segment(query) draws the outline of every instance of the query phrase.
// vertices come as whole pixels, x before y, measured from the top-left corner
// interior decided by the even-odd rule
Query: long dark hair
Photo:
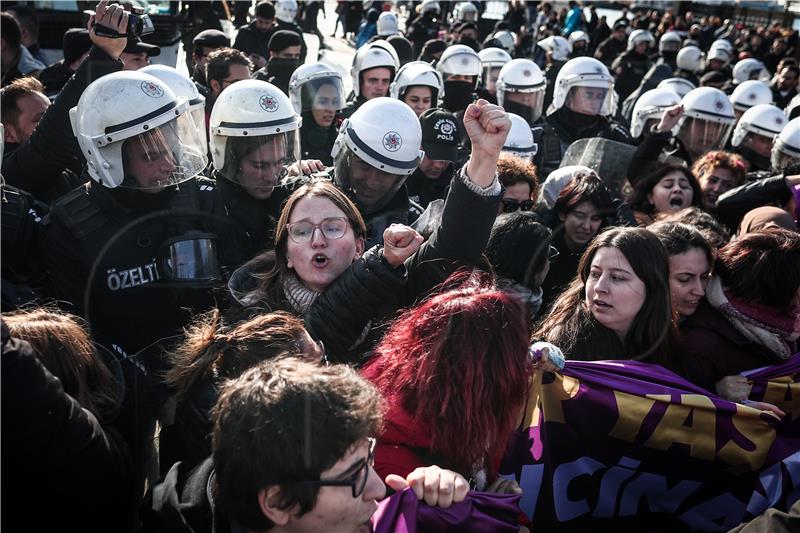
[[[643,228],[612,227],[598,234],[585,251],[581,258],[577,275],[555,303],[551,311],[537,326],[534,338],[543,339],[560,347],[570,359],[585,360],[620,359],[638,359],[668,365],[668,351],[675,334],[675,321],[671,305],[669,282],[669,262],[666,250],[656,236],[651,232]],[[598,322],[585,305],[586,285],[594,255],[602,247],[612,247],[618,249],[630,263],[634,272],[646,286],[646,297],[642,307],[637,314],[625,339],[621,341],[615,333]]]
[[[486,249],[486,254],[493,267],[496,274],[505,278],[516,282],[531,289],[535,289],[533,282],[536,274],[542,271],[548,259],[549,247],[552,237],[551,230],[539,222],[538,216],[533,212],[519,211],[499,216],[493,226]]]
[[[678,172],[684,175],[690,183],[693,193],[691,206],[702,206],[702,191],[699,182],[689,169],[680,165],[664,165],[645,178],[637,182],[634,189],[626,201],[636,211],[651,215],[655,212],[655,206],[648,200],[648,196],[659,182],[667,175],[673,172]]]

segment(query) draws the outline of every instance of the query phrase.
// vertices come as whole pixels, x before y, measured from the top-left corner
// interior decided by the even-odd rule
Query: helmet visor
[[[407,176],[389,173],[374,167],[354,154],[348,148],[342,151],[335,164],[335,182],[343,189],[348,192],[365,215],[377,212],[388,204],[403,184]]]
[[[157,192],[169,186],[183,182],[201,173],[207,165],[207,149],[203,141],[201,132],[195,125],[190,113],[185,112],[173,120],[123,141],[121,147],[124,178],[120,186],[144,191]],[[113,149],[113,144],[102,148],[102,150]]]
[[[496,91],[496,86],[500,71],[502,67],[500,66],[485,65],[482,69],[481,80],[480,85],[490,93],[494,94]]]
[[[542,115],[544,96],[544,87],[535,90],[522,92],[520,91],[504,91],[502,98],[502,105],[507,112],[517,114],[524,118],[528,124],[532,126]]]
[[[723,148],[733,127],[733,124],[727,124],[694,117],[685,117],[679,125],[677,136],[688,150],[695,154],[702,154],[714,150],[718,150]]]
[[[613,90],[613,86],[582,86],[572,86],[565,100],[565,105],[571,110],[578,113],[586,115],[597,115],[606,116],[614,113],[616,105],[615,91]]]
[[[301,90],[301,113],[305,116],[310,113],[317,125],[328,128],[333,122],[338,111],[344,108],[345,104],[344,88],[340,78],[331,76],[312,80],[302,85]]]
[[[225,145],[225,166],[219,172],[227,179],[237,184],[243,188],[252,196],[257,199],[265,199],[269,197],[282,178],[287,174],[287,167],[298,160],[299,148],[299,142],[298,129],[282,133],[250,137],[227,137]]]

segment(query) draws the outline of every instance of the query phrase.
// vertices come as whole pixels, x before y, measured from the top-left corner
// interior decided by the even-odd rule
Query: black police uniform
[[[544,181],[550,172],[558,168],[562,158],[570,144],[580,139],[599,137],[632,145],[630,134],[623,125],[608,117],[583,115],[572,111],[565,107],[561,107],[546,117],[541,125],[535,125],[532,129],[537,150],[534,160],[538,170],[539,180]]]

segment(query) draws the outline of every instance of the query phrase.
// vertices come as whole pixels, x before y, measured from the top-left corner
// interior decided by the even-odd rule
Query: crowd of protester
[[[460,530],[466,532],[484,502],[463,510],[481,492],[519,495],[523,488],[499,475],[499,466],[536,374],[559,372],[566,361],[634,360],[660,365],[717,398],[746,403],[752,386],[743,372],[785,362],[797,353],[800,328],[800,117],[798,32],[777,22],[757,28],[713,15],[626,9],[613,21],[572,0],[560,11],[548,2],[509,1],[502,19],[487,18],[484,2],[337,2],[335,13],[324,13],[324,3],[287,0],[236,2],[240,25],[233,40],[220,29],[198,27],[187,51],[188,72],[149,62],[162,50],[130,34],[124,7],[101,0],[85,28],[72,28],[63,35],[63,60],[47,66],[39,47],[36,11],[11,5],[2,14],[2,312],[3,522],[84,531],[363,531],[385,494],[409,489],[428,505],[467,512]],[[343,46],[354,46],[350,84],[324,56],[341,24]],[[334,35],[322,35],[316,23],[318,14],[337,17]],[[310,58],[304,34],[316,34],[322,59]],[[524,529],[513,512],[500,531]],[[762,402],[755,407],[784,416],[779,408]]]

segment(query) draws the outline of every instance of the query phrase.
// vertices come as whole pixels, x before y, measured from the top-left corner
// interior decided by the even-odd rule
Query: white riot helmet
[[[156,77],[136,71],[124,71],[106,75],[91,83],[83,92],[76,107],[72,108],[69,113],[72,128],[88,166],[88,172],[93,179],[108,188],[122,187],[141,190],[156,190],[185,181],[201,173],[207,164],[206,149],[199,128],[194,124],[187,99],[176,95],[169,86]]]
[[[525,119],[513,113],[508,113],[508,116],[511,121],[511,127],[501,152],[510,154],[524,159],[531,160],[537,151],[537,146],[534,141],[533,134],[530,126]]]
[[[312,112],[312,120],[317,121],[318,125],[324,127],[330,126],[335,118],[336,112],[345,106],[345,99],[342,75],[332,67],[324,63],[318,62],[316,63],[302,65],[295,70],[290,79],[288,88],[290,101],[296,113],[302,116],[306,113]],[[323,118],[325,123],[321,124],[313,116],[314,111]]]
[[[507,63],[512,60],[511,56],[503,49],[495,47],[487,47],[478,52],[481,63],[482,71],[480,79],[480,85],[485,88],[494,95],[496,88],[496,82],[501,68]]]
[[[771,160],[772,168],[776,170],[782,170],[786,160],[790,158],[796,159],[800,159],[800,116],[789,122],[775,139],[771,154]]]
[[[716,39],[712,44],[709,50],[721,49],[726,51],[729,57],[733,56],[735,49],[732,43],[726,39]]]
[[[399,59],[393,47],[387,42],[383,40],[378,40],[360,47],[355,55],[351,69],[351,75],[354,94],[359,97],[361,90],[361,73],[368,70],[381,67],[390,69],[393,78],[399,67]]]
[[[589,115],[599,115],[606,116],[615,114],[617,101],[613,78],[605,65],[596,59],[588,57],[578,57],[570,60],[560,69],[556,78],[556,84],[553,94],[552,110],[556,110],[565,105],[574,111]],[[577,99],[580,95],[574,90],[579,88],[605,89],[605,97],[601,99],[594,98],[590,106],[578,111],[575,107],[581,106],[581,102]],[[571,102],[572,98],[576,98],[574,102]]]
[[[481,61],[478,53],[468,46],[467,45],[451,45],[446,48],[436,66],[437,70],[441,73],[445,82],[449,76],[458,74],[474,76],[476,84],[481,72]]]
[[[381,37],[386,37],[400,33],[399,32],[398,18],[395,13],[388,12],[382,12],[379,17],[377,23],[377,35]]]
[[[680,103],[681,99],[678,95],[667,89],[661,88],[657,88],[648,91],[641,95],[634,106],[632,113],[631,124],[631,133],[632,137],[637,138],[647,131],[653,122],[658,123],[667,109]]]
[[[272,84],[258,80],[242,80],[225,88],[215,102],[210,118],[211,150],[213,165],[217,172],[229,180],[245,187],[252,196],[267,198],[286,172],[286,167],[299,158],[299,130],[302,120],[285,94]]]
[[[588,34],[583,31],[577,30],[570,33],[568,41],[569,41],[570,45],[575,45],[573,44],[580,41],[588,43],[590,42],[590,38]]]
[[[731,59],[731,53],[724,48],[719,47],[710,49],[707,55],[707,63],[709,63],[713,60],[717,60],[723,63],[723,65],[727,65]]]
[[[296,0],[277,0],[274,5],[276,13],[274,18],[287,23],[293,23],[296,17],[298,9],[298,5]]]
[[[191,114],[196,127],[200,130],[204,141],[204,145],[208,145],[208,133],[205,121],[205,105],[206,99],[198,90],[196,85],[189,77],[172,67],[160,64],[156,64],[143,67],[139,71],[153,76],[159,79],[172,89],[177,96],[187,98]]]
[[[351,195],[364,214],[374,213],[382,208],[392,199],[407,177],[415,171],[425,153],[420,149],[422,138],[420,122],[410,107],[396,99],[380,97],[367,101],[342,123],[331,153],[335,169],[334,178],[337,185]],[[357,161],[353,161],[353,156],[371,167],[367,170]]]
[[[710,87],[700,87],[689,92],[681,101],[684,111],[678,123],[676,136],[691,153],[697,155],[713,150],[721,149],[725,144],[736,120],[732,105],[726,95],[721,90]]]
[[[478,11],[476,6],[471,2],[462,2],[457,4],[455,9],[456,19],[460,21],[473,22],[477,22]]]
[[[413,61],[404,65],[400,69],[395,80],[390,86],[390,97],[397,99],[402,100],[408,88],[414,86],[426,86],[431,88],[431,95],[432,107],[436,107],[439,95],[442,90],[442,81],[440,73],[432,67],[429,63],[422,61]]]
[[[696,73],[704,70],[705,66],[704,54],[697,46],[688,46],[679,50],[676,57],[676,65],[678,69]]]
[[[738,85],[731,95],[730,100],[736,111],[744,112],[756,105],[763,104],[773,104],[773,95],[771,89],[766,83],[755,80],[747,80]]]
[[[567,61],[572,51],[572,47],[568,40],[560,36],[551,36],[537,42],[537,45],[546,51],[551,53],[552,59],[556,61]]]
[[[786,115],[780,109],[773,105],[769,104],[758,104],[748,109],[741,117],[734,130],[731,140],[732,147],[739,147],[742,143],[748,134],[754,134],[766,137],[772,141],[783,129],[789,121]]]
[[[516,35],[512,32],[505,30],[501,31],[497,31],[492,37],[499,42],[501,46],[509,55],[513,56],[516,48]]]
[[[527,122],[529,127],[541,116],[546,85],[545,77],[539,67],[532,60],[519,58],[512,60],[501,68],[496,87],[498,105],[503,107],[509,112],[523,117]]]
[[[682,98],[691,91],[696,88],[694,84],[683,78],[679,78],[669,78],[662,81],[657,85],[657,88],[663,88],[671,91]]]
[[[628,37],[627,46],[627,51],[631,51],[639,44],[644,42],[648,43],[648,48],[652,47],[655,43],[655,39],[651,32],[647,30],[642,29],[638,29],[631,32]]]
[[[666,52],[677,52],[680,50],[683,39],[679,33],[672,31],[668,31],[663,34],[659,40],[659,54],[663,55]]]
[[[745,81],[750,80],[768,81],[771,77],[763,63],[757,59],[751,58],[747,58],[736,63],[733,68],[733,84],[739,84]]]

